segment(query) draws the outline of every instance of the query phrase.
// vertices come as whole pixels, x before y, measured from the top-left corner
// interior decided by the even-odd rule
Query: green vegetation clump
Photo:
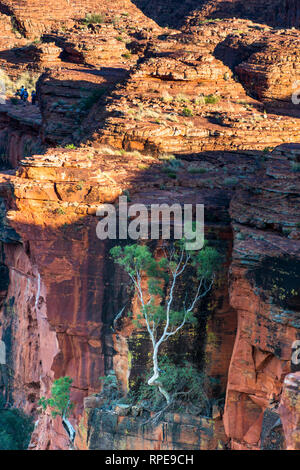
[[[142,170],[146,170],[150,168],[151,167],[147,164],[141,163],[137,165],[138,169]]]
[[[238,182],[238,178],[234,177],[228,177],[224,179],[224,184],[227,186],[233,186],[237,184]]]
[[[68,417],[74,405],[70,400],[70,388],[73,381],[71,378],[66,376],[67,377],[62,377],[54,381],[51,390],[51,396],[48,400],[43,396],[39,401],[39,405],[41,405],[44,410],[49,406],[53,417],[60,416],[64,418]]]
[[[10,100],[13,105],[18,105],[20,103],[20,99],[16,97],[12,97]]]
[[[83,19],[83,23],[87,25],[90,24],[102,24],[104,21],[104,19],[102,15],[93,13],[95,14],[88,13],[90,14],[86,14],[85,18]]]
[[[166,161],[173,160],[177,158],[172,154],[160,154],[158,157],[159,160]]]
[[[210,23],[219,22],[223,20],[219,18],[215,18],[217,19],[209,19],[201,20],[199,21],[199,25]]]
[[[61,207],[56,209],[55,209],[54,213],[60,215],[65,215],[65,212],[63,208]]]
[[[91,109],[92,106],[106,93],[107,89],[106,88],[102,88],[98,90],[94,90],[88,97],[80,99],[79,106],[80,110],[85,112]]]
[[[221,97],[211,94],[204,97],[205,104],[215,104],[219,102],[220,98]]]
[[[24,31],[21,29],[16,17],[15,16],[11,16],[10,18],[11,22],[11,28],[13,33],[18,37],[25,37]]]
[[[0,450],[26,450],[29,444],[31,435],[33,431],[34,427],[32,418],[28,416],[21,410],[14,408],[4,408],[4,404],[2,400],[0,400]]]
[[[193,113],[191,109],[187,107],[183,108],[183,112],[182,110],[184,116],[188,117],[192,117],[193,115]]]
[[[121,388],[114,371],[112,370],[107,376],[98,377],[102,384],[102,391],[98,396],[102,398],[103,402],[102,403],[102,409],[112,409],[114,405],[121,402],[123,398],[123,394]]]
[[[192,174],[202,174],[207,173],[208,170],[206,168],[202,167],[199,168],[190,166],[189,168],[188,166],[188,172]]]
[[[293,172],[299,172],[300,170],[300,162],[292,162],[291,164],[291,168]]]
[[[76,186],[76,190],[80,191],[81,190],[84,188],[84,181],[79,181],[77,185]]]
[[[208,397],[213,381],[204,373],[199,371],[196,367],[186,361],[181,365],[173,363],[164,355],[159,362],[159,367],[161,371],[160,381],[163,387],[172,398],[172,403],[168,408],[169,410],[201,414],[209,417],[211,411],[211,403]],[[129,392],[129,399],[135,404],[142,404],[150,411],[158,412],[164,409],[165,403],[164,398],[156,387],[150,386],[147,382],[150,377],[150,373],[146,379],[146,383],[141,383],[137,390],[133,390]]]
[[[172,158],[168,160],[167,159],[168,163],[163,166],[162,171],[167,174],[170,178],[176,179],[177,177],[177,171],[184,166],[183,162],[174,158],[173,160]]]
[[[177,179],[177,174],[173,171],[172,171],[167,168],[166,168],[162,170],[166,173],[169,178],[173,179]]]
[[[178,159],[171,159],[168,164],[170,168],[176,170],[176,172],[179,168],[183,168],[184,166],[184,165],[182,161]]]
[[[70,377],[67,376],[54,380],[51,390],[51,394],[50,398],[40,397],[39,404],[44,411],[49,407],[51,411],[53,418],[60,416],[64,427],[68,435],[70,441],[70,445],[73,446],[74,441],[76,432],[73,426],[69,420],[70,412],[74,407],[74,403],[72,403],[70,398],[71,386],[73,381]]]
[[[187,324],[194,325],[198,323],[195,314],[196,304],[207,295],[213,286],[216,272],[221,267],[221,257],[217,250],[204,244],[201,250],[190,250],[185,239],[181,239],[163,247],[164,256],[157,260],[147,245],[139,245],[115,246],[110,252],[115,262],[124,268],[129,276],[135,289],[138,301],[139,312],[132,322],[137,328],[146,328],[152,345],[152,372],[145,385],[150,394],[154,393],[154,397],[159,397],[160,403],[167,403],[168,407],[173,405],[179,396],[183,396],[185,401],[192,396],[200,398],[203,385],[203,378],[190,366],[183,364],[176,365],[171,363],[170,358],[161,352],[162,345],[181,330]],[[193,279],[198,285],[190,288],[182,300],[178,290],[178,282],[181,275],[188,268],[193,274]],[[148,280],[148,285],[142,287],[141,281],[145,276]],[[152,387],[154,391],[150,391],[147,387]]]
[[[168,103],[172,102],[174,98],[167,92],[165,92],[162,96],[161,98],[162,102],[167,103]]]
[[[175,99],[177,102],[184,103],[189,103],[190,101],[189,97],[184,94],[180,93],[176,95]]]
[[[132,55],[129,51],[128,53],[127,53],[122,54],[122,58],[123,57],[126,59],[130,59]]]

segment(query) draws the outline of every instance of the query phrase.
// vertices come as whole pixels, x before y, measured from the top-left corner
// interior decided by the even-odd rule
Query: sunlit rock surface
[[[77,431],[75,446],[81,449],[299,449],[299,397],[298,374],[291,366],[292,345],[299,337],[300,233],[299,193],[300,127],[297,82],[299,75],[299,9],[296,1],[262,3],[255,1],[150,2],[137,1],[80,1],[52,3],[32,0],[17,2],[0,1],[0,65],[7,78],[7,101],[0,105],[0,342],[0,387],[7,404],[22,408],[37,421],[29,449],[66,449],[70,445],[60,419],[38,412],[38,398],[49,395],[53,379],[67,375],[73,378],[72,399],[76,405],[70,419]],[[225,401],[225,409],[214,407],[211,417],[171,414],[143,436],[140,417],[104,413],[96,399],[101,387],[99,378],[113,369],[125,393],[145,369],[150,346],[144,330],[134,327],[126,313],[113,329],[114,318],[125,303],[137,315],[137,304],[127,291],[127,278],[108,256],[113,242],[99,240],[96,235],[98,205],[117,202],[121,194],[129,196],[129,203],[201,203],[205,205],[206,237],[218,246],[225,258],[221,280],[198,310],[201,326],[185,330],[170,346],[169,355],[189,357],[196,366],[218,381],[210,399]],[[36,75],[39,106],[12,101],[11,84],[26,73]],[[87,13],[102,15],[97,25],[84,20]],[[166,154],[174,154],[180,162],[175,171]]]

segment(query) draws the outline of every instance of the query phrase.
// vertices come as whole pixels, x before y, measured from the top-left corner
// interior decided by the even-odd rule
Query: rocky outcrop
[[[16,4],[13,0],[2,0],[0,3],[0,12],[13,17],[15,24],[15,28],[21,33],[27,37],[32,38],[38,37],[42,34],[56,28],[71,28],[74,24],[76,20],[84,19],[87,14],[96,14],[106,16],[117,17],[122,14],[134,16],[138,21],[142,19],[145,20],[145,16],[133,4],[130,0],[118,0],[112,4],[109,0],[104,0],[100,5],[98,0],[86,0],[83,2],[80,0],[73,0],[71,3],[67,0],[62,0],[58,3],[54,2],[51,4],[37,0],[24,0],[20,3]]]
[[[38,152],[42,152],[44,147],[40,137],[40,131],[42,122],[40,112],[38,108],[34,106],[27,105],[25,110],[24,105],[20,102],[17,106],[10,104],[0,105],[0,168],[16,168],[20,160],[24,157]]]
[[[41,131],[45,142],[51,145],[58,144],[67,141],[72,142],[76,140],[81,141],[85,135],[81,125],[95,106],[99,114],[103,108],[103,104],[106,97],[118,81],[122,80],[127,73],[126,69],[122,69],[118,67],[113,67],[109,70],[91,71],[84,67],[77,66],[65,68],[60,67],[49,72],[41,77],[38,86],[39,99],[42,117],[42,127]],[[95,126],[97,117],[90,116],[90,127]],[[101,125],[98,121],[97,125]]]
[[[220,126],[209,123],[209,119],[205,119],[202,112],[204,106],[199,95],[208,88],[198,83],[210,76],[210,91],[216,92],[217,86],[213,84],[219,81],[219,92],[226,69],[219,63],[214,63],[212,58],[206,54],[197,60],[193,60],[190,53],[184,59],[185,51],[181,51],[179,60],[168,51],[164,52],[164,58],[159,57],[163,50],[158,45],[158,57],[153,56],[145,61],[134,72],[125,86],[116,91],[112,105],[108,108],[112,116],[106,121],[104,129],[100,134],[100,142],[111,144],[120,148],[172,153],[179,150],[186,153],[219,148],[214,143],[223,133]],[[164,43],[164,51],[168,45],[173,50],[180,45],[171,40],[169,44]],[[206,106],[216,112],[219,108],[217,104]],[[199,125],[194,125],[197,119]],[[201,121],[206,122],[201,127]],[[209,141],[209,146],[204,145]]]
[[[263,4],[257,0],[251,0],[247,2],[240,0],[191,0],[182,2],[178,0],[154,0],[151,4],[146,0],[132,0],[146,14],[163,26],[173,26],[177,27],[181,26],[186,22],[193,24],[215,18],[231,18],[233,17],[250,19],[255,21],[284,27],[293,26],[299,27],[299,12],[297,0],[267,0]]]
[[[296,92],[297,87],[296,85],[299,74],[299,34],[291,32],[289,35],[282,34],[279,41],[270,37],[262,51],[252,54],[247,62],[241,63],[236,69],[241,81],[247,90],[252,93],[262,101],[269,102],[274,105],[293,107],[292,98],[292,94]],[[286,54],[283,53],[283,47],[286,47]],[[294,108],[296,111],[296,104]]]
[[[220,450],[225,448],[226,437],[220,420],[215,420],[202,417],[193,417],[189,415],[169,413],[165,414],[164,420],[157,425],[149,424],[145,424],[145,417],[120,416],[107,412],[103,412],[98,409],[86,409],[85,414],[85,422],[83,421],[80,426],[81,430],[76,441],[76,445],[77,449],[104,450],[182,450]],[[83,430],[86,426],[87,420],[89,421],[90,432],[87,441]]]
[[[14,30],[14,26],[10,16],[5,15],[0,13],[0,27],[1,31],[0,46],[0,50],[2,50],[12,48],[21,43],[19,34],[16,34],[16,30]]]
[[[284,381],[282,395],[279,410],[284,431],[285,434],[287,450],[299,450],[300,446],[299,411],[299,382],[300,376],[299,372],[287,375]]]
[[[157,40],[149,43],[144,53],[145,59],[134,68],[127,82],[113,93],[113,99],[106,108],[110,113],[101,130],[93,134],[93,139],[122,148],[161,152],[191,153],[211,150],[240,149],[262,149],[297,140],[299,134],[298,121],[288,112],[278,113],[278,109],[268,108],[244,93],[245,89],[234,78],[231,67],[226,65],[226,58],[218,48],[232,23],[221,22],[216,25],[209,25],[203,29],[180,35],[172,34],[166,36],[163,41]],[[296,109],[291,100],[293,82],[295,75],[285,73],[285,66],[281,69],[279,65],[265,94],[275,104],[279,99],[290,100],[286,107]],[[248,83],[251,96],[255,95],[255,87],[251,78],[247,81],[245,72],[243,81]],[[255,26],[248,22],[240,22],[247,33]],[[270,30],[268,40],[278,43],[278,38]],[[258,32],[258,37],[264,45],[267,39]],[[261,99],[263,93],[257,93]],[[290,62],[287,54],[286,63]]]
[[[232,448],[258,449],[260,445],[261,429],[264,411],[279,404],[284,377],[290,372],[292,344],[299,336],[299,257],[300,253],[299,212],[299,188],[297,171],[293,171],[299,158],[299,146],[283,147],[267,157],[262,169],[253,180],[247,182],[244,189],[236,194],[231,204],[231,213],[235,230],[233,257],[231,268],[231,303],[238,313],[238,330],[229,372],[224,424],[226,432],[232,439]]]
[[[274,26],[289,27],[299,27],[300,22],[299,11],[296,0],[270,0],[266,0],[263,4],[259,1],[255,0],[250,0],[246,2],[242,0],[203,0],[200,5],[195,8],[195,11],[188,16],[187,21],[193,24],[200,21],[204,22],[211,18],[231,18],[233,17],[250,19],[257,22]]]
[[[130,337],[143,337],[143,331],[133,331],[131,322],[126,318],[120,330],[112,335],[111,324],[122,303],[126,301],[126,292],[122,286],[122,274],[114,270],[112,264],[107,262],[110,244],[99,241],[96,236],[96,209],[100,203],[113,202],[125,190],[129,192],[132,202],[166,202],[171,198],[182,202],[195,201],[195,189],[191,191],[191,186],[198,187],[196,201],[204,201],[210,214],[209,237],[219,241],[221,247],[230,253],[230,231],[227,213],[228,197],[217,187],[221,185],[224,159],[236,166],[229,154],[207,160],[207,172],[215,181],[215,190],[209,189],[210,183],[207,175],[199,178],[191,173],[187,180],[189,161],[183,162],[175,180],[163,171],[165,164],[162,160],[136,153],[128,154],[88,149],[49,152],[44,156],[28,158],[23,161],[16,177],[11,177],[9,185],[3,176],[3,191],[6,186],[7,199],[12,187],[17,210],[10,211],[7,216],[10,224],[21,235],[23,247],[9,247],[6,263],[11,273],[17,272],[24,281],[10,284],[9,299],[19,299],[15,309],[25,312],[16,325],[11,317],[7,318],[7,328],[17,328],[12,335],[11,357],[14,370],[13,400],[35,413],[37,396],[42,392],[48,394],[51,378],[68,375],[74,378],[72,398],[77,403],[76,416],[80,418],[83,397],[100,389],[98,378],[113,367],[125,390],[128,386],[128,380],[133,380],[144,367],[145,345],[139,341],[130,342]],[[181,338],[180,354],[186,354],[187,350],[198,352],[194,359],[202,368],[204,356],[208,375],[218,378],[217,396],[225,392],[227,373],[235,331],[235,316],[228,302],[225,278],[210,303],[205,306],[207,328],[198,333],[201,337],[192,345],[187,336]],[[40,418],[32,443],[33,447],[37,435],[42,436],[36,444],[38,448],[55,448],[64,446],[58,421],[53,423],[49,434],[49,418]],[[32,357],[30,371],[42,379],[27,378],[26,372],[16,358],[31,353],[34,340],[36,356]],[[41,337],[48,332],[53,340],[47,339],[51,351],[45,351],[45,360],[40,355]],[[31,405],[26,404],[28,399],[21,385],[25,383],[35,383],[35,395],[30,391]],[[23,282],[29,287],[26,305],[22,296]],[[27,336],[29,321],[34,322],[32,333],[35,339]],[[21,258],[28,259],[26,269],[19,266]],[[133,355],[130,370],[128,364],[128,354]],[[222,361],[214,359],[222,352]],[[237,164],[237,174],[243,175]]]

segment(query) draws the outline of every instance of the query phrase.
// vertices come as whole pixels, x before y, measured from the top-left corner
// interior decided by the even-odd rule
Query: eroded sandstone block
[[[279,411],[283,426],[286,442],[287,450],[300,450],[300,371],[292,374],[287,375],[284,381],[282,395],[280,403]]]

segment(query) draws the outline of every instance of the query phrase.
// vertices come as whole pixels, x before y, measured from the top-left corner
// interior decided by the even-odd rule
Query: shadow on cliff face
[[[38,297],[38,310],[47,311],[47,320],[51,330],[55,330],[60,352],[54,357],[48,375],[54,370],[54,377],[69,376],[74,379],[72,398],[78,404],[77,413],[81,413],[84,396],[100,390],[99,378],[115,368],[119,380],[126,389],[128,379],[133,388],[140,384],[149,368],[149,354],[152,348],[147,334],[143,329],[136,330],[132,326],[128,315],[132,307],[131,301],[133,293],[127,275],[115,265],[109,254],[111,248],[120,241],[102,241],[96,238],[96,225],[98,221],[95,217],[86,217],[75,224],[61,227],[56,230],[56,239],[48,233],[49,240],[45,240],[41,245],[33,240],[27,243],[27,253],[33,265],[38,267],[48,297]],[[201,371],[205,370],[210,377],[215,380],[212,398],[219,399],[225,395],[228,366],[235,336],[236,316],[228,301],[226,265],[218,286],[199,305],[196,312],[199,322],[197,327],[187,327],[163,348],[163,353],[168,355],[174,363],[180,364],[187,359]],[[27,298],[27,306],[17,334],[14,329],[12,316],[10,327],[5,328],[6,335],[1,338],[7,343],[7,332],[11,330],[10,363],[18,382],[16,385],[10,384],[18,396],[25,392],[24,401],[31,400],[32,392],[30,383],[22,393],[22,371],[17,369],[15,354],[34,348],[42,335],[37,323],[35,333],[30,326],[30,316],[35,321],[35,317],[34,308],[37,298]],[[230,230],[209,222],[207,237],[210,243],[230,258],[231,249]],[[41,343],[37,359],[44,362],[30,365],[37,372],[45,368],[43,349],[45,345]],[[27,231],[27,237],[38,238],[35,227],[23,225],[22,230]],[[127,306],[116,327],[113,321],[124,306]],[[183,288],[190,290],[190,280],[185,278]],[[23,331],[21,345],[17,341],[18,335]],[[218,356],[219,347],[223,354]]]
[[[296,312],[300,312],[300,262],[288,256],[285,258],[266,257],[260,267],[248,273],[248,277],[252,282],[255,288],[262,289],[262,297],[264,301],[269,300],[272,304],[277,305],[283,309],[295,310]]]
[[[37,85],[37,89],[40,100],[40,106],[43,119],[42,132],[44,140],[51,146],[74,141],[78,143],[86,141],[92,135],[94,131],[101,128],[108,113],[105,108],[107,102],[116,87],[128,77],[129,72],[125,68],[117,67],[102,67],[97,70],[86,67],[64,71],[67,74],[65,80],[62,76],[52,77],[47,73],[43,74],[40,78]]]
[[[30,52],[35,49],[34,48],[33,46],[26,46],[22,47],[16,47],[6,50],[8,49],[2,50],[0,52],[0,59],[8,63],[10,63],[14,65],[19,64],[27,64],[27,63],[32,61],[34,56],[30,55]]]
[[[150,2],[147,0],[132,0],[135,5],[142,10],[145,15],[151,18],[161,26],[168,26],[178,28],[182,26],[185,22],[185,18],[191,14],[191,18],[187,21],[192,25],[195,25],[202,21],[209,19],[228,18],[238,18],[249,19],[255,22],[283,27],[300,26],[300,13],[298,0],[272,0],[262,3],[256,0],[246,2],[239,0],[228,1],[220,0],[153,0]]]
[[[172,27],[179,27],[183,24],[185,16],[200,6],[204,5],[206,0],[182,0],[184,1],[176,0],[155,0],[151,1],[151,3],[147,0],[132,0],[133,3],[147,16],[156,21],[159,25],[163,27],[167,26]]]
[[[41,139],[39,126],[34,121],[36,116],[31,116],[31,104],[27,104],[26,108],[24,108],[21,103],[17,105],[7,104],[9,105],[0,105],[0,170],[9,170],[17,167],[21,159],[36,154],[43,154],[47,151],[47,147]],[[28,110],[28,116],[26,116],[26,110]]]
[[[290,89],[290,95],[284,96],[277,99],[273,99],[269,90],[272,86],[275,91],[276,79],[270,80],[266,69],[265,76],[259,74],[252,76],[248,72],[240,74],[239,65],[248,61],[252,55],[263,51],[268,45],[268,39],[248,43],[244,43],[230,34],[225,40],[217,44],[214,50],[213,55],[231,69],[236,78],[243,87],[248,96],[260,102],[259,103],[251,105],[259,111],[265,111],[268,113],[281,116],[300,118],[300,105],[295,103],[295,98],[298,102],[299,96],[299,88],[296,75],[290,79],[289,87],[285,85],[288,81],[285,71],[281,72],[281,75],[278,81],[280,86]],[[267,92],[267,99],[263,94]]]
[[[8,104],[0,107],[0,169],[16,168],[21,159],[33,155],[44,154],[48,150],[62,143],[66,144],[75,141],[79,143],[88,140],[95,130],[101,129],[103,123],[107,115],[105,108],[106,101],[110,96],[116,86],[128,76],[128,70],[120,68],[106,67],[97,70],[85,67],[81,69],[74,68],[69,72],[71,75],[70,79],[49,78],[47,73],[42,74],[37,84],[37,88],[40,104],[41,115],[35,112],[36,107],[32,107],[30,102],[24,107],[21,100],[14,105],[8,100]],[[78,74],[74,80],[72,74]]]
[[[128,277],[110,258],[109,251],[112,246],[120,241],[100,241],[96,235],[96,226],[99,220],[93,215],[77,215],[77,222],[71,223],[64,219],[63,208],[53,214],[53,227],[44,220],[43,226],[29,225],[23,221],[17,223],[17,229],[24,241],[24,256],[29,257],[31,265],[37,267],[47,294],[37,299],[34,293],[31,299],[26,299],[24,322],[19,328],[24,329],[23,345],[15,343],[13,349],[17,355],[25,347],[29,350],[36,345],[40,332],[38,328],[34,331],[28,327],[29,317],[39,316],[39,310],[43,311],[52,331],[56,332],[60,352],[53,359],[51,366],[56,378],[67,375],[74,378],[73,398],[78,404],[79,413],[82,408],[83,397],[100,389],[99,377],[115,368],[122,381],[136,382],[144,374],[148,359],[149,343],[145,340],[134,341],[135,335],[144,333],[132,331],[127,314],[131,306],[132,292],[128,291]],[[209,375],[218,381],[214,389],[214,397],[219,398],[225,393],[229,363],[235,337],[236,317],[234,310],[229,306],[227,280],[228,261],[221,281],[211,295],[204,300],[198,309],[199,324],[197,328],[189,328],[170,344],[170,353],[175,362],[181,361],[185,355],[201,370],[206,367]],[[148,176],[156,169],[154,165],[146,171],[138,171],[138,177],[130,177],[128,189],[132,204],[136,202],[153,203],[173,202],[207,203],[206,221],[206,238],[230,259],[232,240],[228,211],[231,189],[224,191],[186,189],[174,186],[174,180],[169,178],[170,188],[157,187],[157,178],[152,181]],[[11,244],[9,268],[13,270],[21,255],[11,256],[15,245]],[[41,342],[36,364],[31,365],[33,369],[39,370],[43,346]],[[115,328],[114,319],[125,304],[127,309]],[[128,368],[128,357],[132,357],[131,368]],[[22,371],[17,370],[16,375],[20,378]],[[144,181],[152,182],[148,188]],[[48,210],[41,201],[41,208]],[[186,290],[190,282],[186,279]],[[198,161],[204,157],[199,154]],[[217,155],[210,156],[217,159]]]
[[[255,174],[261,163],[253,155],[230,152],[209,152],[183,156],[176,175],[161,171],[161,162],[156,159],[146,169],[140,156],[118,153],[101,155],[99,150],[88,160],[91,165],[80,166],[80,149],[70,152],[60,149],[56,160],[38,161],[38,170],[41,177],[37,177],[40,191],[45,183],[49,192],[49,183],[56,184],[58,199],[52,207],[48,200],[37,202],[31,193],[25,202],[26,190],[16,202],[18,210],[14,224],[24,241],[24,251],[40,274],[44,294],[37,299],[36,288],[26,300],[26,307],[19,309],[23,314],[23,325],[19,324],[17,333],[22,336],[22,345],[17,341],[13,331],[11,335],[15,342],[12,349],[18,356],[24,350],[32,351],[36,343],[28,333],[39,335],[39,329],[28,328],[29,318],[42,312],[58,342],[59,352],[50,361],[48,355],[49,376],[52,370],[57,377],[68,375],[75,379],[71,398],[78,404],[77,413],[81,411],[84,396],[100,389],[98,378],[108,373],[113,367],[122,382],[136,384],[144,374],[148,359],[149,345],[143,331],[136,331],[131,325],[127,313],[131,303],[132,293],[128,292],[128,278],[110,259],[109,250],[117,241],[100,241],[95,233],[98,221],[90,207],[107,196],[107,187],[112,193],[113,183],[101,183],[96,199],[91,199],[92,191],[80,192],[90,176],[85,172],[100,168],[103,175],[108,171],[111,180],[129,193],[131,205],[138,202],[148,205],[152,203],[204,203],[206,208],[206,238],[215,246],[224,250],[228,257],[228,265],[231,259],[232,232],[228,211],[229,201],[241,181],[246,188],[245,172],[252,173],[259,184],[261,174]],[[222,281],[198,309],[199,323],[197,329],[188,329],[172,343],[168,352],[179,363],[185,353],[200,371],[205,366],[208,375],[218,379],[220,385],[214,389],[214,398],[219,399],[226,390],[228,369],[236,333],[236,313],[228,301],[227,264]],[[273,288],[276,304],[281,300],[281,290],[291,282],[288,300],[283,306],[297,311],[298,297],[292,291],[297,284],[290,278],[297,275],[298,265],[294,271],[292,260],[274,259],[274,264],[263,255],[255,275],[256,286],[262,287],[263,295]],[[188,174],[182,166],[193,159],[207,165],[206,173]],[[12,273],[17,266],[20,274],[20,252],[13,255],[15,248],[10,253],[8,266]],[[234,187],[229,185],[224,175],[227,171],[231,174],[239,175]],[[72,184],[77,193],[77,205],[69,204]],[[19,292],[20,282],[11,285],[10,297]],[[114,321],[124,304],[128,306],[115,326]],[[62,166],[64,174],[62,189],[60,177],[55,180],[55,167],[59,175]],[[28,224],[28,217],[33,211],[35,224]],[[37,357],[37,363],[32,365],[32,369],[40,367],[39,360],[46,360]],[[25,272],[22,285],[25,289],[28,280]],[[43,352],[43,344],[39,343],[38,354]],[[24,402],[32,397],[31,390],[28,396],[23,396]],[[278,347],[275,351],[281,361],[281,351]],[[16,376],[23,373],[21,369],[16,371]],[[18,364],[15,356],[12,364]],[[50,170],[50,181],[46,180]],[[22,181],[26,188],[26,178]],[[24,394],[22,387],[18,393]]]

